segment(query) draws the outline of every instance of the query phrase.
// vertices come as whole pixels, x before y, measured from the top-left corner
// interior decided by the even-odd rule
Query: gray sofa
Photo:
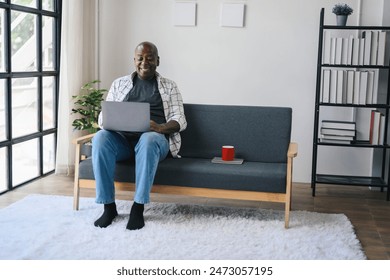
[[[272,107],[238,106],[216,105],[184,104],[185,113],[188,124],[187,129],[181,133],[182,145],[180,152],[181,158],[177,159],[169,157],[160,163],[157,171],[152,192],[209,197],[266,201],[285,203],[285,227],[288,227],[291,204],[292,160],[297,154],[297,144],[290,143],[292,116],[292,108]],[[94,188],[94,179],[91,158],[82,159],[80,151],[82,143],[89,141],[92,135],[75,139],[76,149],[76,154],[74,194],[74,209],[78,209],[80,188]],[[117,162],[115,177],[116,188],[134,190],[134,162],[130,161]],[[212,158],[221,156],[221,149],[223,145],[235,145],[236,158],[244,159],[243,164],[219,164],[210,162]]]

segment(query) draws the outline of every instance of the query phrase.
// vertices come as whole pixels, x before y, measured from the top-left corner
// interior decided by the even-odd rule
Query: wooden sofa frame
[[[154,185],[152,189],[152,193],[159,193],[173,195],[184,195],[188,196],[212,198],[231,199],[254,201],[274,202],[283,203],[285,204],[285,228],[289,228],[289,222],[291,206],[292,186],[293,158],[297,156],[298,151],[298,147],[297,143],[290,142],[287,154],[287,168],[286,189],[286,193],[259,192],[255,191],[228,190],[208,188],[199,188],[182,186],[162,185]],[[81,152],[81,145],[90,141],[95,134],[90,134],[73,140],[73,142],[76,146],[75,159],[74,194],[73,210],[78,210],[79,206],[80,188],[95,188],[95,180],[79,179],[79,163],[83,160]],[[115,182],[115,188],[119,190],[134,191],[135,187],[134,183],[120,182]]]

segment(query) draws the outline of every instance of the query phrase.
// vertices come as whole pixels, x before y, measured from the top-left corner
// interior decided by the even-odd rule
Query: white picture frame
[[[245,10],[245,4],[241,3],[222,3],[221,5],[220,26],[227,27],[236,27],[241,28],[245,26],[244,22]]]
[[[174,15],[173,22],[174,26],[196,26],[196,16],[197,4],[194,2],[180,2],[180,1],[174,3]]]

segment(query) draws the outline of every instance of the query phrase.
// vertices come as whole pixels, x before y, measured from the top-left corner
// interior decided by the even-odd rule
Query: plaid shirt
[[[163,77],[158,73],[156,73],[158,88],[162,99],[165,117],[167,122],[174,120],[180,125],[180,131],[183,131],[187,126],[186,119],[184,113],[183,102],[181,94],[175,82]],[[106,101],[111,101],[122,102],[133,86],[133,77],[137,74],[134,72],[130,75],[116,79],[112,84],[107,96]],[[169,134],[169,140],[170,150],[173,157],[181,157],[178,155],[181,145],[181,138],[179,132]],[[99,114],[99,125],[102,129],[102,113]]]

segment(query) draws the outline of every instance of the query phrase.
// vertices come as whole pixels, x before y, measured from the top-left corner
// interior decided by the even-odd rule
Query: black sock
[[[113,203],[107,204],[104,205],[104,211],[101,217],[94,222],[94,226],[104,228],[110,225],[114,219],[118,214],[116,209],[116,205],[114,201]]]
[[[134,202],[133,206],[132,206],[128,223],[125,229],[134,230],[140,229],[145,226],[144,221],[143,213],[144,209],[144,204],[139,204],[135,202]]]

